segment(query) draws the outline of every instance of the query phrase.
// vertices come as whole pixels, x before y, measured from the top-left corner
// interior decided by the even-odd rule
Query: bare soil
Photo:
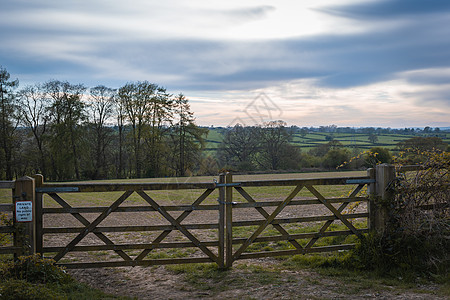
[[[434,294],[436,286],[418,286],[412,290],[399,289],[391,286],[362,287],[358,284],[346,283],[339,279],[320,275],[311,270],[279,270],[270,274],[270,282],[254,280],[255,273],[247,269],[252,264],[265,267],[280,263],[271,259],[247,260],[243,268],[243,262],[237,262],[231,270],[225,271],[225,275],[219,280],[208,278],[203,278],[204,286],[193,286],[186,280],[186,276],[173,271],[163,266],[156,267],[112,268],[77,270],[71,270],[70,274],[80,281],[114,295],[131,297],[139,299],[273,299],[449,299]]]

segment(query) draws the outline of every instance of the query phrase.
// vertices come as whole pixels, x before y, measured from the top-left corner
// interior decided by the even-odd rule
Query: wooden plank
[[[97,213],[102,212],[109,207],[94,206],[96,207],[70,207],[48,208],[43,208],[43,213],[48,214],[71,213],[69,214],[78,213]],[[178,206],[162,206],[168,211],[189,211],[198,210],[196,211],[205,210],[218,210],[220,205],[203,205],[199,206],[189,205],[180,205]],[[149,206],[122,206],[117,208],[114,212],[143,212],[156,211],[153,207]]]
[[[192,234],[185,228],[175,219],[163,208],[157,203],[149,196],[143,191],[136,191],[140,196],[152,206],[165,218],[182,233],[190,240],[208,256],[214,261],[219,264],[218,257],[213,253],[205,246]]]
[[[14,205],[13,203],[10,203],[6,204],[0,204],[0,212],[14,212]]]
[[[342,245],[336,245],[320,247],[316,247],[307,249],[298,249],[288,250],[270,251],[264,252],[248,253],[244,253],[240,255],[237,259],[249,259],[269,257],[285,256],[289,256],[293,255],[310,253],[325,252],[335,251],[342,250],[349,250],[354,248],[356,246],[353,244],[346,244]]]
[[[347,177],[329,178],[307,179],[291,179],[269,180],[260,180],[244,181],[240,181],[240,187],[248,187],[269,186],[292,186],[305,185],[303,186],[310,185],[345,185],[348,180],[356,180],[371,179],[366,176],[361,176],[359,177]]]
[[[164,259],[146,260],[142,260],[122,261],[100,262],[74,263],[60,263],[56,265],[63,267],[67,269],[77,269],[98,268],[111,267],[144,266],[163,265],[178,264],[201,263],[207,263],[214,262],[208,257],[203,258],[203,257],[195,258],[180,258]]]
[[[169,190],[192,189],[215,189],[215,183],[211,182],[203,183],[44,183],[41,187],[42,189],[47,188],[77,188],[79,192],[101,192],[124,191],[151,190]],[[72,192],[68,190],[67,192]]]
[[[376,179],[350,179],[346,181],[346,184],[369,184],[377,182],[374,180]]]
[[[212,182],[203,182],[199,183],[46,183],[41,186],[41,188],[52,188],[71,187],[78,188],[80,192],[108,192],[112,191],[141,190],[169,190],[192,189],[214,189],[217,185]],[[242,181],[234,184],[239,184],[243,187],[256,186],[286,186],[309,185],[337,185],[346,184],[346,180],[356,180],[371,179],[365,176],[359,177],[322,178],[316,179],[291,179],[269,180],[262,180]]]
[[[177,230],[176,226],[170,225],[150,225],[148,226],[121,226],[101,227],[99,226],[93,229],[91,233],[110,232],[135,232],[158,231],[170,231]],[[43,229],[43,233],[46,234],[69,233],[78,233],[85,229],[85,227],[47,227]],[[200,224],[182,224],[187,229],[218,229],[219,225],[216,223],[204,223]]]
[[[298,192],[304,187],[300,185],[295,187],[295,188],[290,194],[268,217],[259,227],[234,254],[233,256],[233,260],[237,259],[254,240],[275,218],[286,206],[298,193]]]
[[[232,208],[243,208],[260,207],[264,207],[277,206],[283,201],[260,201],[253,203],[234,203]],[[354,197],[350,198],[326,198],[324,199],[330,203],[355,202],[359,202],[362,201],[366,202],[369,200],[365,197]],[[292,200],[287,206],[307,205],[322,204],[321,200],[315,199],[307,199],[303,200]]]
[[[36,193],[63,193],[74,192],[78,192],[80,191],[78,187],[39,187],[35,189]]]
[[[191,214],[193,210],[201,204],[214,190],[215,189],[207,189],[196,199],[192,205],[193,209],[188,211],[185,211],[176,218],[176,221],[180,223],[187,217]],[[168,236],[173,229],[166,229],[151,243],[155,244],[161,242],[164,238]],[[143,260],[148,254],[152,249],[145,249],[145,250],[134,259],[136,260]]]
[[[0,181],[0,189],[13,189],[14,187],[14,181]]]
[[[180,248],[187,248],[198,247],[192,242],[173,242],[171,243],[159,243],[155,244],[151,243],[139,244],[123,244],[101,245],[75,246],[71,251],[72,252],[97,251],[115,250],[125,250],[148,249],[157,249]],[[43,251],[47,253],[50,252],[57,252],[61,251],[66,247],[59,247],[55,246],[53,247],[44,247]],[[207,246],[217,247],[220,243],[217,241],[204,241],[201,243]]]
[[[63,251],[58,252],[56,256],[53,259],[58,262],[64,255],[71,251],[72,248],[77,244],[90,232],[101,222],[113,211],[124,201],[134,192],[132,191],[127,191],[118,199],[106,210],[102,213],[91,223],[86,227],[84,231],[79,234],[65,247]]]
[[[259,237],[254,240],[254,243],[261,242],[265,242],[284,241],[292,239],[304,239],[311,238],[319,236],[319,237],[342,236],[346,236],[355,234],[350,230],[343,231],[330,231],[321,233],[319,232],[305,233],[295,234],[291,234],[288,236],[269,236]],[[241,244],[243,243],[248,239],[244,238],[233,238],[233,244]],[[358,229],[358,232],[362,234],[364,233],[368,233],[368,228]]]
[[[321,221],[333,221],[339,219],[334,215],[330,215],[326,216],[322,216],[300,217],[288,218],[274,219],[271,224],[299,223],[305,223]],[[259,220],[241,221],[237,221],[233,222],[233,227],[242,226],[258,226],[266,220],[261,219]],[[356,213],[354,214],[343,214],[342,216],[347,219],[365,218],[369,217],[369,213]]]

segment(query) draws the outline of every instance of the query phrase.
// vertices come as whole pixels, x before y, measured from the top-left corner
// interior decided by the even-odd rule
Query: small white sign
[[[32,209],[32,201],[17,201],[16,204],[15,208],[16,216],[16,222],[32,222],[33,220]]]

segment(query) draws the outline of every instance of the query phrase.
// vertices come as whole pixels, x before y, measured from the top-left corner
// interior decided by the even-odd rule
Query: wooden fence
[[[389,165],[381,165],[374,169],[368,169],[367,176],[313,179],[255,180],[234,182],[231,174],[221,174],[218,182],[200,183],[77,183],[73,184],[45,183],[42,176],[26,177],[1,185],[5,188],[13,188],[13,201],[32,201],[32,222],[24,222],[21,233],[27,240],[26,244],[0,247],[0,253],[28,254],[39,253],[52,258],[60,265],[71,268],[107,267],[211,262],[222,268],[231,267],[234,261],[244,259],[351,249],[354,245],[354,239],[369,231],[382,229],[387,214],[366,196],[361,196],[361,192],[367,185],[367,195],[375,194],[383,198],[392,197],[386,188],[395,178],[395,168]],[[160,199],[163,191],[186,194],[198,190],[192,202],[174,205]],[[351,186],[352,190],[347,196],[330,195],[325,189],[329,186]],[[177,251],[194,249],[186,255],[183,251],[181,257],[159,256],[153,253],[161,249]],[[277,188],[286,194],[268,199],[258,191],[265,188],[270,189]],[[88,205],[80,206],[72,205],[71,198],[90,196],[108,200],[86,200]],[[78,224],[62,226],[56,222],[64,218],[73,218]],[[358,202],[366,203],[358,213],[349,209],[349,205]],[[117,224],[113,215],[125,215],[121,220],[128,220],[131,224]],[[0,227],[1,232],[17,232],[17,226]],[[150,214],[158,216],[159,224],[147,223]],[[85,261],[80,258],[91,257],[85,253],[99,253],[93,261]],[[8,204],[0,206],[2,210],[12,211],[16,206]],[[313,232],[298,231],[298,228],[316,228]],[[307,207],[312,207],[321,212],[309,214]],[[113,253],[118,259],[111,259],[111,255],[103,256],[104,252]],[[333,239],[326,245],[319,243],[322,239]],[[193,214],[200,214],[195,221],[190,219]],[[108,204],[99,207],[99,202]],[[124,238],[129,237],[128,241],[123,242]],[[120,240],[114,235],[121,235]]]

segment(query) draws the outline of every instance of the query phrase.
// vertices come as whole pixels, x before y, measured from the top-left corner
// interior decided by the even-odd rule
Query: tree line
[[[11,80],[8,71],[0,66],[0,179],[10,179],[26,174],[41,173],[51,180],[69,180],[136,177],[182,176],[199,161],[207,130],[197,126],[187,98],[183,94],[171,95],[165,88],[147,81],[129,82],[117,90],[101,85],[89,89],[81,84],[72,84],[66,81],[52,80],[46,82],[27,86],[20,89],[18,80]]]

